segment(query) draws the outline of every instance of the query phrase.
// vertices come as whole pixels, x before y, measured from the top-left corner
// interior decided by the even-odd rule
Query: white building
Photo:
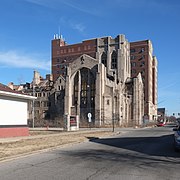
[[[28,111],[28,102],[33,100],[36,99],[35,97],[16,92],[17,91],[14,91],[8,87],[2,84],[0,84],[0,137],[4,137],[23,136],[28,136],[29,134],[28,125],[27,127]]]

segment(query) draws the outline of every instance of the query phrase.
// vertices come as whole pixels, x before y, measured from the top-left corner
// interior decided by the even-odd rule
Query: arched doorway
[[[87,114],[90,113],[92,114],[92,122],[94,122],[95,112],[95,76],[91,71],[91,70],[87,68],[83,68],[79,71],[77,72],[74,78],[74,86],[73,99],[73,103],[76,109],[76,113],[79,111],[77,110],[79,107],[80,119],[80,124],[85,125],[87,124],[88,120]]]

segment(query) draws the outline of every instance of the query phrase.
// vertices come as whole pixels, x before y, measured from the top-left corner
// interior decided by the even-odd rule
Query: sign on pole
[[[90,113],[88,113],[88,121],[90,124],[92,120],[91,117],[92,119],[92,114]]]

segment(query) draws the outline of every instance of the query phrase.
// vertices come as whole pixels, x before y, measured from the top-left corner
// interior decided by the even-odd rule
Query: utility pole
[[[35,105],[34,100],[33,98],[32,107],[32,122],[33,120],[32,124],[34,130],[34,103]],[[33,96],[35,96],[34,87],[34,79],[33,81],[32,87],[33,85],[32,89],[33,87]]]
[[[113,117],[112,122],[113,127],[112,131],[115,132],[115,123],[114,120],[115,122],[115,118],[114,115],[115,116],[113,112]]]

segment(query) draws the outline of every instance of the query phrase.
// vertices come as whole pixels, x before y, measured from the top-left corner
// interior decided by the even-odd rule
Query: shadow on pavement
[[[130,137],[122,138],[124,137],[116,138],[104,138],[100,139],[96,137],[87,137],[88,140],[92,142],[106,145],[111,146],[118,148],[134,151],[149,155],[153,156],[157,156],[176,157],[180,157],[180,152],[178,153],[174,152],[173,145],[173,135],[163,135],[165,136],[157,137]]]
[[[161,166],[162,168],[169,164],[177,167],[180,163],[180,152],[175,152],[173,146],[173,134],[166,135],[151,137],[125,137],[121,136],[117,137],[102,138],[94,137],[86,137],[92,144],[79,148],[71,150],[60,152],[67,156],[67,158],[71,158],[72,163],[77,164],[81,161],[87,161],[87,165],[91,162],[98,163],[108,163],[113,161],[114,163],[127,164],[131,166],[135,166],[141,168],[147,168],[152,167],[152,168],[156,167]],[[166,130],[162,128],[161,131],[167,132]],[[93,144],[98,144],[95,146]]]
[[[159,137],[134,137],[122,138],[124,137],[116,138],[110,138],[100,139],[96,137],[86,137],[91,142],[99,144],[100,146],[91,146],[90,148],[86,148],[67,151],[63,151],[63,154],[70,158],[73,164],[75,165],[82,161],[87,162],[87,164],[91,163],[91,162],[100,164],[102,163],[113,164],[110,162],[119,163],[123,166],[134,166],[140,168],[144,168],[165,167],[169,165],[177,167],[180,163],[180,153],[175,153],[172,145],[173,137],[172,135],[166,135]],[[102,147],[101,145],[106,145]]]

